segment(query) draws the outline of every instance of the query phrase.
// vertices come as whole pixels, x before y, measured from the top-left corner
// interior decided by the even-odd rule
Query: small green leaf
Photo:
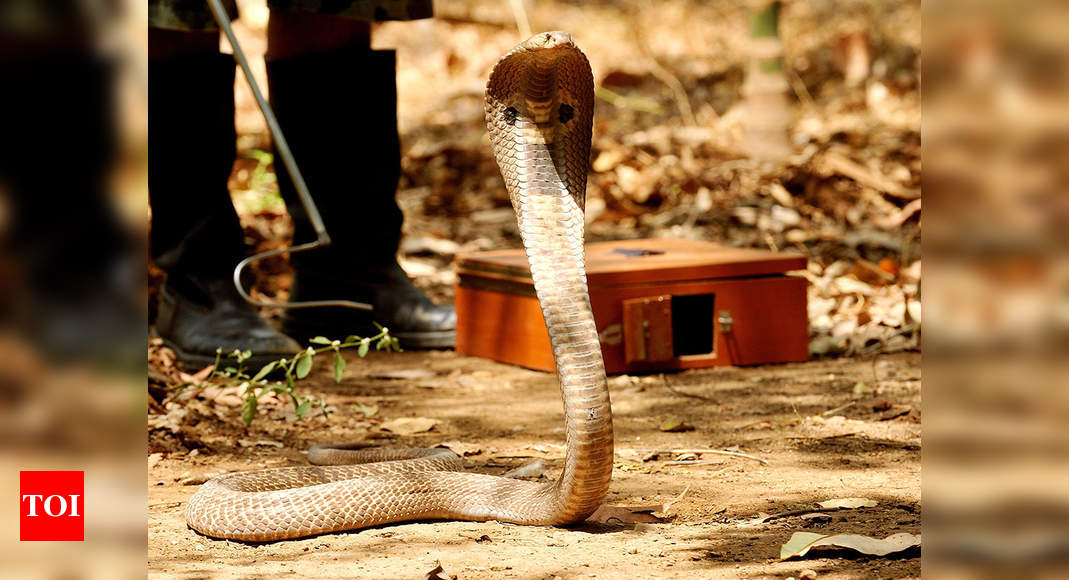
[[[331,340],[325,337],[321,336],[317,336],[309,340],[310,343],[319,344],[325,344],[323,345],[331,344]]]
[[[257,410],[257,406],[258,400],[256,396],[247,396],[243,402],[243,406],[242,419],[246,426],[250,425],[255,417]]]
[[[335,353],[333,364],[334,368],[334,374],[336,382],[340,383],[342,379],[343,373],[345,369],[346,363],[343,357],[339,354]]]
[[[694,429],[694,427],[686,423],[683,419],[677,417],[673,417],[668,419],[660,425],[659,430],[666,432],[676,432],[689,431]]]
[[[361,341],[362,339],[363,338],[355,335],[349,335],[345,338],[344,342],[347,343],[356,343]]]
[[[277,365],[277,361],[273,361],[261,368],[261,370],[253,377],[252,381],[255,382],[260,380],[267,376]]]
[[[310,348],[299,360],[296,366],[296,375],[298,379],[303,379],[311,372],[313,360],[312,361],[313,353]]]
[[[307,413],[311,406],[311,400],[305,400],[297,407],[295,413],[296,417],[300,418]]]
[[[391,340],[392,347],[395,352],[400,352],[402,351],[399,340],[395,337],[392,337]]]
[[[358,355],[362,358],[366,356],[369,350],[370,342],[362,341],[358,349]]]

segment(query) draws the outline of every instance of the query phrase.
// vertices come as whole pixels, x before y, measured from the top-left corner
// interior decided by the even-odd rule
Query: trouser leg
[[[376,309],[370,314],[334,309],[297,310],[286,312],[285,329],[296,336],[366,334],[374,331],[372,320],[384,325],[408,347],[446,347],[455,342],[455,312],[451,306],[436,306],[413,286],[396,261],[403,217],[396,201],[396,188],[400,176],[401,158],[397,122],[396,65],[393,51],[370,51],[366,25],[357,21],[289,11],[274,11],[270,31],[268,73],[272,105],[333,241],[331,247],[292,256],[295,269],[294,300],[342,298],[371,303]],[[275,163],[279,184],[295,222],[295,240],[306,241],[315,237],[282,163]],[[312,26],[331,32],[337,42],[326,42],[327,33],[304,45]]]

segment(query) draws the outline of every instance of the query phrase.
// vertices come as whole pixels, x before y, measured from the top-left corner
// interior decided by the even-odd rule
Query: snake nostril
[[[504,120],[509,126],[514,126],[518,117],[518,110],[513,107],[508,107],[504,112]]]
[[[574,116],[574,109],[571,105],[567,104],[561,104],[559,108],[559,119],[561,123],[566,123],[571,120]]]

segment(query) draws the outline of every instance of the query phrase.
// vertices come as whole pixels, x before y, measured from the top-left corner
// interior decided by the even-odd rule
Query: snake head
[[[528,50],[549,49],[556,48],[576,48],[570,33],[563,31],[550,31],[536,34],[519,45],[519,46]]]
[[[503,56],[491,72],[486,93],[486,120],[495,154],[512,197],[521,193],[520,184],[524,184],[522,193],[533,194],[567,193],[574,197],[580,209],[584,206],[593,114],[593,77],[588,60],[566,31],[550,31],[534,35]]]

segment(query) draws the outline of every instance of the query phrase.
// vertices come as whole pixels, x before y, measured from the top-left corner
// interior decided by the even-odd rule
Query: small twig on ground
[[[769,464],[768,460],[744,453],[732,451],[712,449],[673,449],[669,450],[661,449],[656,450],[639,450],[645,453],[652,453],[681,454],[685,453],[704,454],[712,454],[730,456],[744,458],[754,460],[764,464]]]
[[[790,517],[815,513],[821,513],[841,511],[845,511],[846,508],[837,507],[831,508],[823,508],[817,507],[815,508],[794,510],[767,516],[759,523],[767,523],[774,520]]]
[[[166,414],[167,412],[165,408],[151,396],[147,397],[149,409],[154,413],[159,414]]]
[[[871,362],[871,370],[873,378],[873,384],[874,388],[879,385],[880,379],[878,375],[877,362],[882,353],[878,351],[873,356]]]
[[[765,419],[741,425],[738,429],[744,429],[767,423],[771,425],[787,425],[804,422],[805,418],[798,411],[793,401],[791,404],[792,410],[795,416],[794,418]],[[828,416],[853,406],[857,402],[851,402],[844,405],[823,412],[816,416],[824,417]]]
[[[681,460],[679,461],[668,461],[663,464],[667,466],[690,466],[713,465],[718,465],[724,462],[721,460]]]
[[[667,388],[674,393],[681,396],[712,402],[717,402],[717,400],[713,398],[701,395],[683,392],[675,388],[670,382],[667,375],[661,375],[662,380]]]
[[[911,200],[919,198],[921,194],[918,190],[907,188],[890,178],[849,158],[837,151],[828,151],[818,160],[820,173],[841,175],[887,196],[905,200]]]
[[[849,433],[826,436],[789,436],[784,439],[790,440],[826,440],[851,437],[862,434],[859,432],[853,432]]]
[[[764,236],[766,244],[772,252],[779,252],[779,248],[773,236],[769,232],[765,232]]]
[[[671,507],[676,503],[683,499],[690,489],[692,487],[688,484],[680,494],[674,499],[664,504],[661,514],[662,513],[667,515],[670,511]]]
[[[855,405],[856,403],[855,401],[851,401],[851,402],[829,410],[823,412],[818,416],[826,417],[834,414],[844,410]]]
[[[808,108],[814,107],[814,101],[803,81],[796,71],[791,66],[784,66],[787,78],[792,89],[801,102]]]
[[[505,473],[501,477],[512,478],[520,478],[537,477],[543,474],[547,468],[546,462],[541,459],[536,459],[529,463]]]

